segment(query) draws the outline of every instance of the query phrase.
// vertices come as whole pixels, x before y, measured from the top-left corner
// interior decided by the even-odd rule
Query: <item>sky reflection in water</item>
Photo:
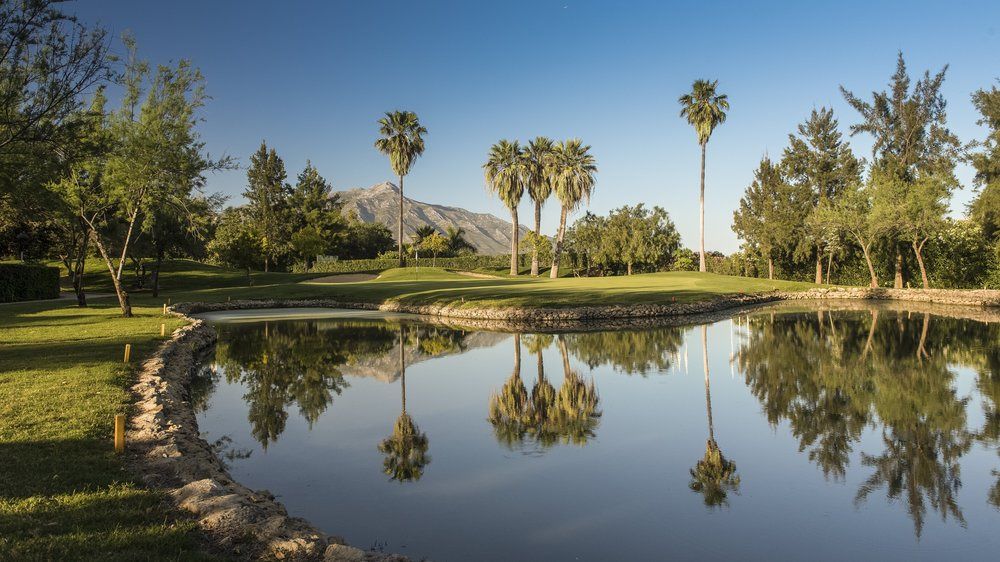
[[[1000,519],[1000,327],[921,313],[874,308],[799,312],[763,310],[708,326],[550,335],[463,331],[397,319],[386,321],[359,318],[219,323],[219,344],[195,394],[201,431],[215,442],[240,482],[275,493],[292,512],[356,545],[438,560],[597,560],[897,557],[983,559],[997,551]]]

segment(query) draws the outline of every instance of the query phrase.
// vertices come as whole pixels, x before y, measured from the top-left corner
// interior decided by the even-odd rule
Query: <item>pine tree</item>
[[[260,232],[265,272],[269,271],[270,264],[274,262],[287,247],[290,237],[288,225],[288,206],[291,189],[286,182],[287,177],[283,160],[277,154],[273,148],[268,148],[264,140],[259,149],[251,158],[251,163],[247,173],[248,184],[243,194],[248,201],[250,215],[257,224]]]

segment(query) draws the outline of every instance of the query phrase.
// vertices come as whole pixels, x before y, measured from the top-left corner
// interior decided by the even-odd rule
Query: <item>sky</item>
[[[985,137],[969,95],[1000,80],[1000,2],[990,1],[761,2],[435,1],[388,2],[379,0],[307,2],[82,0],[66,6],[84,21],[103,25],[116,36],[128,30],[137,38],[140,56],[157,65],[188,58],[204,73],[210,99],[199,128],[210,154],[236,157],[242,168],[208,176],[208,190],[230,196],[229,204],[241,204],[249,158],[264,139],[285,160],[291,182],[309,159],[338,191],[395,180],[387,159],[374,149],[378,119],[387,110],[404,109],[416,112],[428,130],[425,152],[404,182],[407,197],[510,217],[503,205],[486,192],[481,167],[492,144],[503,138],[526,141],[540,134],[557,140],[578,137],[591,146],[599,168],[594,195],[586,209],[601,214],[626,203],[665,207],[689,248],[697,245],[699,151],[693,129],[680,117],[677,99],[698,78],[716,79],[732,105],[727,121],[716,130],[708,145],[706,201],[706,246],[729,253],[740,246],[731,229],[732,213],[763,155],[779,158],[791,132],[817,107],[832,107],[844,133],[858,118],[838,91],[841,85],[863,96],[885,88],[901,50],[913,76],[949,65],[943,92],[948,102],[949,127],[965,142]],[[973,195],[969,167],[961,166],[958,175],[965,187],[953,200],[953,214],[960,215]],[[558,207],[553,199],[543,210],[543,230],[551,235],[558,225]],[[860,135],[849,140],[859,156],[870,156],[871,140]],[[532,205],[525,197],[521,209],[522,224]]]

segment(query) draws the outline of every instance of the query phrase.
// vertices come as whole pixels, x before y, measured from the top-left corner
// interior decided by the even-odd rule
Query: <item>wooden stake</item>
[[[114,424],[114,444],[115,452],[119,454],[123,453],[125,449],[125,415],[121,414],[115,415]]]
[[[162,311],[162,315],[166,316],[167,312],[167,306],[165,302],[163,305]]]
[[[166,324],[162,323],[161,324],[160,336],[163,337],[165,336],[165,325]]]
[[[124,353],[124,363],[128,363],[130,359],[131,348],[131,344],[125,344]]]

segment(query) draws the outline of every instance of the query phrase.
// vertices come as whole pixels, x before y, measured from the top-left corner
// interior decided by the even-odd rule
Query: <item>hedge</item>
[[[60,272],[58,268],[38,265],[16,264],[0,264],[0,302],[14,302],[18,301],[59,298],[59,280]]]
[[[406,266],[412,266],[429,267],[434,266],[446,269],[465,271],[469,271],[477,269],[501,269],[509,267],[510,261],[510,255],[468,255],[456,257],[440,257],[435,260],[429,257],[416,259],[411,257],[406,259]],[[398,259],[385,259],[334,260],[326,259],[317,260],[308,272],[327,273],[348,273],[377,272],[397,267]],[[521,263],[525,264],[530,263],[530,256],[526,255],[520,256]],[[302,273],[304,269],[300,263],[294,270]]]

